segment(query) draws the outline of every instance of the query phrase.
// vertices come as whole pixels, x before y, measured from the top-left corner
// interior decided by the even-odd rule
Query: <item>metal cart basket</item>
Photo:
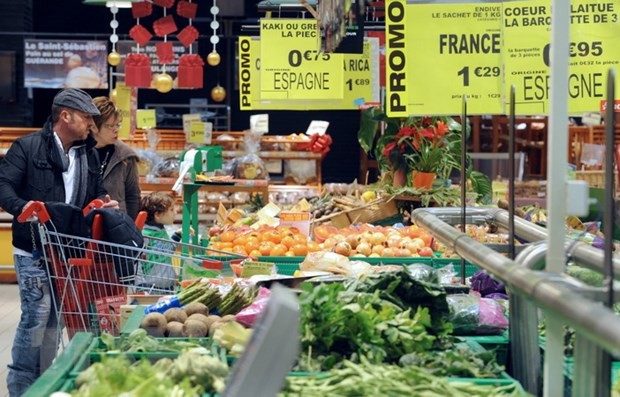
[[[60,338],[63,345],[78,332],[91,332],[97,335],[106,332],[117,336],[119,332],[121,306],[127,304],[129,294],[145,292],[152,294],[173,294],[178,290],[179,280],[209,274],[209,267],[222,267],[222,262],[216,263],[206,257],[231,254],[230,259],[238,259],[237,255],[204,247],[145,237],[145,244],[139,247],[115,244],[103,241],[103,221],[98,213],[93,219],[91,237],[87,238],[58,232],[43,203],[37,201],[17,217],[20,222],[32,221],[33,214],[36,220],[32,223],[33,245],[37,229],[40,242],[41,266],[46,266],[50,282],[52,301],[56,309],[59,329],[66,328],[66,333]],[[132,267],[131,276],[120,279],[117,275],[118,266]],[[84,215],[103,204],[100,200],[95,200],[83,211]],[[142,230],[146,216],[143,212],[137,216],[136,226]]]

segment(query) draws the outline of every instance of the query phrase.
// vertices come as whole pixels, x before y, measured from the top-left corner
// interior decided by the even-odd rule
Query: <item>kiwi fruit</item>
[[[189,320],[197,320],[203,322],[207,328],[208,330],[210,323],[206,315],[199,313],[194,313],[188,317],[186,321]]]
[[[193,319],[187,321],[183,324],[182,333],[183,331],[183,336],[188,337],[192,337],[196,338],[201,337],[205,337],[207,333],[207,327],[202,321]]]
[[[222,317],[220,321],[227,322],[233,321],[237,319],[236,318],[235,315],[230,314]]]
[[[183,336],[183,324],[179,322],[175,321],[171,321],[173,322],[169,322],[166,326],[166,336],[174,338],[181,337]]]
[[[209,310],[207,306],[202,303],[198,302],[192,302],[187,305],[184,308],[185,313],[187,314],[188,318],[194,314],[198,313],[207,316],[209,315]]]
[[[184,323],[188,316],[184,310],[180,308],[170,308],[164,312],[164,315],[167,321],[167,322],[171,322],[175,321],[177,322]]]
[[[168,322],[165,316],[160,313],[153,312],[145,316],[141,322],[140,328],[146,330],[149,335],[155,337],[163,337],[165,334],[167,322]]]
[[[208,335],[211,339],[214,335],[216,330],[220,328],[222,326],[228,322],[224,321],[220,321],[222,320],[218,321],[217,321],[211,324],[208,330]]]
[[[206,324],[208,329],[210,329],[212,324],[221,320],[220,316],[214,315],[210,315],[212,316],[208,316],[205,323]]]

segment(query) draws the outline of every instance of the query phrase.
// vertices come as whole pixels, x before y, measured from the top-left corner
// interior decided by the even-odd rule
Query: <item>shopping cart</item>
[[[52,301],[55,305],[60,330],[64,325],[66,332],[62,339],[63,344],[72,338],[76,332],[91,332],[97,335],[103,332],[118,335],[120,328],[120,308],[127,303],[129,294],[147,290],[152,294],[170,294],[176,292],[179,282],[183,277],[183,269],[187,265],[199,270],[214,267],[222,268],[226,262],[213,262],[210,257],[228,255],[231,261],[242,260],[241,256],[200,246],[179,243],[171,244],[169,240],[145,239],[145,247],[131,247],[103,241],[103,223],[101,215],[96,214],[93,219],[91,237],[87,238],[58,232],[44,204],[36,201],[17,217],[19,222],[31,221],[33,216],[37,219],[32,223],[33,243],[37,228],[41,244],[41,265],[46,266],[52,288]],[[115,268],[120,264],[133,266],[135,277],[119,280]],[[104,204],[96,199],[83,210],[84,215]],[[145,223],[146,213],[140,213],[136,221],[136,226],[141,229]],[[137,279],[146,274],[149,285],[144,283],[145,278],[141,277],[141,286],[136,286]],[[156,268],[164,270],[159,273],[150,275],[148,271]]]

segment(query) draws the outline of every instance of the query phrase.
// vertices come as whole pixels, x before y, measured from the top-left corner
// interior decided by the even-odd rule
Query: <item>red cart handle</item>
[[[21,214],[17,218],[18,222],[23,223],[27,222],[31,217],[35,216],[43,223],[49,222],[50,218],[49,214],[47,211],[43,202],[38,201],[34,201],[24,209],[23,209]]]
[[[46,223],[50,220],[50,216],[46,208],[44,203],[39,201],[34,201],[18,215],[17,220],[21,223],[25,223],[35,215],[41,223]],[[95,199],[88,204],[83,210],[83,215],[86,216],[90,211],[94,209],[103,207],[104,203],[101,199]]]
[[[101,208],[103,207],[104,203],[101,199],[94,199],[88,204],[86,206],[83,210],[83,214],[84,216],[88,215],[88,213],[94,209]]]

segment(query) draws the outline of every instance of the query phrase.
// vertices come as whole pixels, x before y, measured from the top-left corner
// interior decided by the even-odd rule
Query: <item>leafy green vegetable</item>
[[[358,280],[353,280],[348,286],[355,291],[362,292],[369,292],[378,291],[381,298],[393,303],[403,310],[410,309],[415,310],[420,307],[424,307],[428,309],[431,320],[430,332],[434,335],[440,338],[452,333],[452,328],[450,324],[445,322],[449,312],[449,307],[446,298],[447,296],[445,290],[439,285],[418,280],[405,270],[400,270],[402,271],[371,274],[365,278]]]
[[[311,353],[301,359],[299,370],[322,370],[332,368],[346,358],[356,360],[362,357],[373,363],[396,362],[403,354],[431,349],[436,337],[429,334],[427,329],[431,324],[428,308],[405,309],[387,300],[381,298],[381,291],[370,292],[359,292],[352,288],[347,289],[341,284],[323,284],[304,292],[300,298],[301,312],[302,348]],[[320,359],[320,363],[312,362],[312,357]]]
[[[228,366],[215,357],[188,352],[184,352],[175,360],[164,358],[153,364],[145,359],[132,363],[123,355],[113,356],[104,356],[101,362],[95,363],[79,374],[75,382],[77,388],[71,395],[83,397],[115,397],[121,395],[125,397],[139,397],[200,396],[205,393],[221,392],[224,387],[224,381],[228,374]]]

